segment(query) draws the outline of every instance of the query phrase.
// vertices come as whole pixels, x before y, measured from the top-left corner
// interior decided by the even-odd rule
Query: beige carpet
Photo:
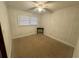
[[[12,47],[12,57],[16,57],[21,58],[19,57],[24,58],[29,58],[27,57],[34,58],[65,58],[70,57],[68,58],[72,57],[73,52],[73,48],[64,44],[59,42],[44,35],[40,34],[38,35],[33,35],[25,37],[14,39],[13,38]]]

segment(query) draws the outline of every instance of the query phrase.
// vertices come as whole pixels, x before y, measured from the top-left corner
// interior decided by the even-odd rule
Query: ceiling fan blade
[[[55,1],[48,1],[43,4],[47,4],[55,2],[57,1]]]
[[[38,3],[37,1],[33,1],[31,2]]]
[[[43,4],[52,3],[56,1],[33,1],[31,2],[38,3],[45,3]]]
[[[27,10],[25,11],[29,11],[35,9],[37,7],[33,7],[31,8],[30,8]]]
[[[51,13],[53,12],[53,11],[47,8],[44,8],[45,10]]]

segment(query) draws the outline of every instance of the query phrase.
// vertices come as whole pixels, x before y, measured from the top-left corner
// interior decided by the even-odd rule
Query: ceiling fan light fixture
[[[38,11],[39,13],[44,12],[45,12],[45,9],[43,8],[39,8],[39,7],[34,10]]]
[[[39,12],[42,12],[43,10],[43,8],[37,8]]]

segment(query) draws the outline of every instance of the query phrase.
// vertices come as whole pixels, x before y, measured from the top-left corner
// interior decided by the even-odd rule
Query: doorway
[[[5,46],[3,37],[2,33],[1,24],[0,25],[0,58],[7,58],[7,56]]]

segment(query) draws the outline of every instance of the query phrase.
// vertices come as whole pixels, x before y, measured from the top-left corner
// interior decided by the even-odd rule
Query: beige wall
[[[10,22],[12,34],[12,37],[15,38],[26,36],[31,35],[36,33],[36,27],[38,26],[22,26],[18,25],[17,21],[19,16],[35,16],[39,17],[36,15],[31,13],[21,10],[9,7],[8,6],[8,10]],[[38,21],[39,23],[39,20]],[[39,24],[38,25],[39,27]]]
[[[60,41],[71,46],[75,47],[78,36],[79,24],[79,8],[74,6],[75,7],[70,7],[66,8],[53,12],[54,13],[44,15],[41,20],[42,25],[41,26],[45,28],[45,35],[55,38],[59,41]]]
[[[8,57],[12,56],[11,55],[11,34],[10,36],[11,33],[10,32],[8,20],[7,10],[5,5],[4,2],[0,2],[0,21],[2,29],[2,31],[4,39],[5,44]]]
[[[79,58],[79,39],[78,37],[78,41],[76,46],[74,50],[73,57],[74,58]]]

